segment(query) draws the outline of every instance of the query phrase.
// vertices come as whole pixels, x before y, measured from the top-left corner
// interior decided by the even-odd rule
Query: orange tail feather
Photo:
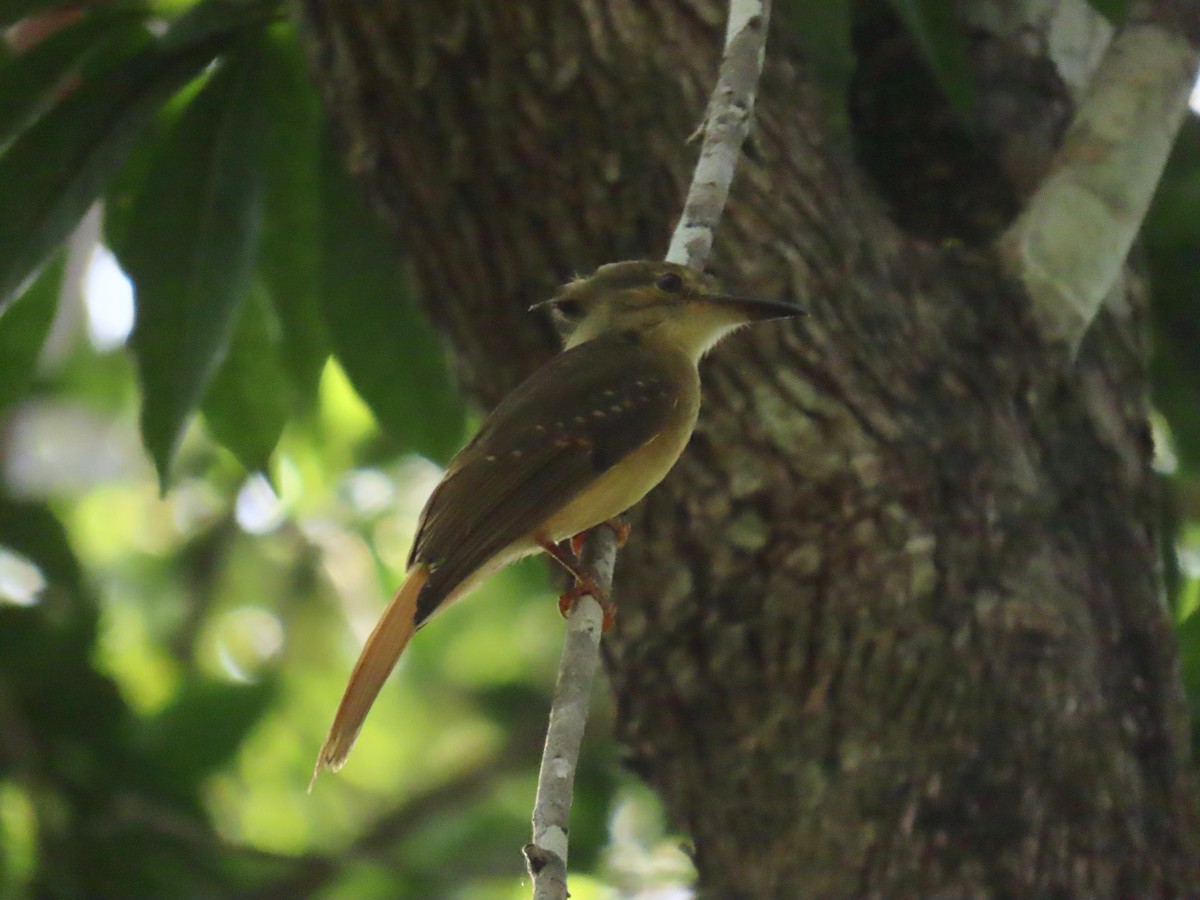
[[[353,670],[329,731],[320,751],[309,788],[324,767],[337,771],[345,762],[368,712],[382,686],[414,633],[417,599],[430,574],[429,568],[421,563],[410,571],[369,637]]]

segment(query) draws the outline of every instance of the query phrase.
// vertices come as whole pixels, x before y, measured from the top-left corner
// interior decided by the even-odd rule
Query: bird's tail
[[[324,767],[337,771],[345,763],[365,718],[378,693],[415,631],[417,599],[431,572],[427,565],[419,564],[412,568],[369,637],[355,665],[327,736],[321,748],[309,788]]]

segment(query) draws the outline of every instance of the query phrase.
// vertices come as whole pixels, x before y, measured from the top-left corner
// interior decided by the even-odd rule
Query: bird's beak
[[[709,295],[704,300],[717,304],[732,307],[744,315],[747,321],[762,321],[792,317],[806,314],[807,310],[793,303],[731,295]]]

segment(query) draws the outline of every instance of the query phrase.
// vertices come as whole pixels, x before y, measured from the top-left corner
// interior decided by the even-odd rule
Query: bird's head
[[[729,295],[723,292],[713,277],[679,264],[653,261],[633,261],[603,265],[593,275],[570,282],[554,297],[531,308],[548,311],[568,349],[606,333],[627,332],[672,344],[696,360],[727,334],[752,322],[794,316],[804,312],[794,304]]]

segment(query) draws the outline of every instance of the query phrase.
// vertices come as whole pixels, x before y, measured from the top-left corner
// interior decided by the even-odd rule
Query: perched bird
[[[435,613],[510,562],[543,549],[577,575],[577,593],[593,593],[605,608],[607,626],[613,610],[580,563],[561,543],[623,513],[661,481],[679,457],[693,432],[700,404],[699,359],[725,335],[751,322],[793,316],[803,311],[793,304],[724,295],[710,276],[667,262],[635,261],[604,265],[590,277],[569,282],[555,297],[531,308],[549,311],[565,342],[565,349],[538,369],[491,412],[474,438],[453,460],[422,511],[405,579],[361,652],[318,758],[314,778],[321,768],[340,769],[378,692],[414,633]]]

